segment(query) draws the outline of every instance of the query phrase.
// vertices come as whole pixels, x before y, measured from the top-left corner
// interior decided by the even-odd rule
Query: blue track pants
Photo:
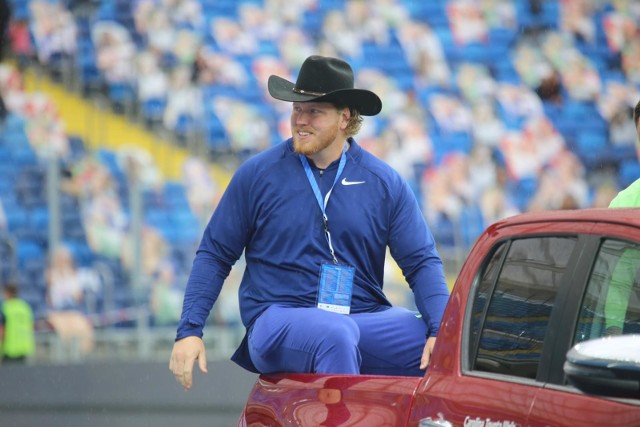
[[[302,373],[366,374],[421,376],[425,373],[419,367],[428,331],[422,318],[416,317],[417,313],[400,307],[393,307],[380,312],[344,315],[313,308],[290,308],[273,305],[256,320],[249,334],[249,351],[254,364],[261,373],[289,372]]]

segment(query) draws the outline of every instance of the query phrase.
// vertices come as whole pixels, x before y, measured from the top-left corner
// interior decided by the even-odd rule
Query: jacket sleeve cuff
[[[190,336],[197,336],[202,338],[203,334],[203,325],[196,324],[188,321],[183,322],[181,321],[178,327],[175,342],[183,338]]]

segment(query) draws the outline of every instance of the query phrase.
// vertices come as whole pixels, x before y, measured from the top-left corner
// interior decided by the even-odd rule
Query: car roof
[[[616,224],[630,225],[640,227],[640,207],[638,208],[595,208],[571,210],[556,210],[521,214],[506,218],[495,223],[492,227],[499,228],[507,227],[516,225],[549,222],[606,222]]]

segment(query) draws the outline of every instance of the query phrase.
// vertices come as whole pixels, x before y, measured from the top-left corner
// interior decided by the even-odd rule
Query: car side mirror
[[[569,383],[585,393],[611,397],[640,398],[640,334],[633,334],[629,335],[611,336],[585,341],[575,345],[567,354],[564,366],[564,371]]]

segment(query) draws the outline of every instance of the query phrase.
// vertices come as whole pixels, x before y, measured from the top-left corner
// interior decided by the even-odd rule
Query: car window
[[[581,306],[580,315],[574,339],[574,343],[603,336],[636,333],[640,333],[640,245],[613,239],[605,239],[601,245],[592,271],[589,280],[587,289]]]
[[[470,336],[470,363],[473,370],[498,373],[527,378],[535,378],[542,351],[543,342],[553,305],[570,257],[576,242],[575,237],[537,237],[515,240],[498,248],[481,273],[472,309],[472,330]]]

